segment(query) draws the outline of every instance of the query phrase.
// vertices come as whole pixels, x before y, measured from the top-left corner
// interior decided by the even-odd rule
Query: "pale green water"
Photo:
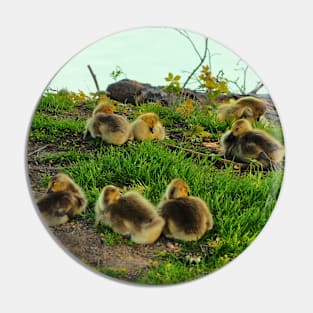
[[[175,30],[171,28],[141,28],[115,34],[106,37],[87,47],[71,59],[57,74],[48,86],[57,89],[66,88],[73,91],[82,90],[86,92],[95,92],[95,86],[88,69],[86,65],[90,64],[96,75],[101,89],[106,89],[106,86],[114,81],[109,74],[114,70],[116,66],[120,66],[123,71],[129,79],[133,79],[155,85],[165,85],[164,77],[170,72],[183,76],[181,80],[183,83],[188,76],[184,71],[191,72],[198,64],[200,60],[196,53],[191,46],[190,42]],[[213,40],[209,40],[208,47],[212,56],[212,70],[215,75],[222,69],[225,75],[228,79],[235,80],[240,77],[239,83],[242,84],[243,73],[235,68],[247,66],[242,60],[238,66],[237,62],[241,59],[231,51]],[[246,92],[252,90],[260,80],[250,67],[247,73]],[[202,56],[204,49],[204,36],[189,32],[192,39]],[[187,86],[196,90],[197,83],[191,83]],[[228,84],[232,91],[237,91],[233,84]],[[264,86],[259,93],[267,92]],[[204,64],[209,64],[209,59],[207,58]],[[119,79],[126,77],[120,76]]]

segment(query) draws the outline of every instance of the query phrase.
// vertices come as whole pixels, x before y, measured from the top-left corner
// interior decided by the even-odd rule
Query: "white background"
[[[312,91],[312,12],[309,1],[228,1],[144,1],[85,1],[83,6],[76,1],[36,1],[6,1],[0,11],[1,51],[1,161],[1,227],[0,312],[98,312],[111,311],[157,312],[161,310],[181,312],[312,312],[312,260],[312,157]],[[249,248],[232,263],[208,277],[193,282],[172,287],[137,287],[106,279],[84,268],[65,253],[50,236],[37,217],[27,188],[24,153],[27,132],[32,114],[40,95],[52,77],[67,60],[80,50],[105,35],[137,26],[170,26],[184,28],[196,31],[215,39],[242,57],[256,72],[267,85],[279,111],[285,134],[287,167],[280,197],[275,210],[263,231]]]

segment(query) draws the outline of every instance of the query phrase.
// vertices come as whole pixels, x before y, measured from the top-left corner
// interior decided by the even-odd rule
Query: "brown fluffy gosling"
[[[86,196],[79,186],[67,175],[62,173],[59,173],[52,177],[49,182],[48,187],[47,193],[43,197],[38,200],[37,205],[42,216],[44,220],[48,226],[54,226],[66,223],[70,219],[75,216],[80,214],[84,211],[87,204]]]
[[[99,103],[99,105],[95,108],[93,112],[92,117],[87,120],[86,126],[84,134],[85,139],[89,133],[93,138],[99,137],[106,142],[110,144],[118,145],[122,145],[129,139],[130,135],[130,123],[123,117],[114,113],[111,107],[107,104]]]
[[[258,121],[263,114],[266,112],[267,106],[265,101],[261,99],[251,96],[246,96],[248,97],[243,97],[237,100],[233,103],[225,104],[219,106],[218,110],[218,114],[217,116],[220,121],[224,121],[229,119],[233,119],[235,121],[239,119],[245,118],[251,121]]]
[[[99,197],[95,207],[96,217],[96,225],[101,222],[108,226],[115,232],[128,237],[137,244],[150,244],[156,241],[162,232],[164,224],[163,218],[159,217],[155,210],[153,205],[139,193],[132,191],[121,196],[120,189],[112,185],[104,187]]]
[[[165,194],[162,201],[158,206],[158,213],[164,218],[165,222],[163,233],[166,237],[187,241],[195,241],[201,238],[205,233],[205,232],[213,228],[213,220],[212,215],[208,207],[204,201],[197,197],[189,196],[189,188],[186,182],[181,179],[173,179],[167,187]]]
[[[165,130],[158,118],[157,114],[153,113],[147,113],[140,115],[131,125],[131,136],[132,138],[140,141],[151,140],[155,139],[158,140],[163,140],[165,136]]]
[[[232,159],[239,162],[248,163],[253,159],[259,161],[266,168],[270,168],[277,169],[284,156],[284,146],[263,130],[253,129],[249,121],[245,119],[240,119],[233,123],[230,131],[228,131],[221,137],[221,144],[223,148],[225,157],[228,159]]]

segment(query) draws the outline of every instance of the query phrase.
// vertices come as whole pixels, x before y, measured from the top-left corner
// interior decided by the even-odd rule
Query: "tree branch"
[[[94,73],[90,65],[87,65],[88,68],[91,74],[93,79],[96,86],[97,91],[99,94],[100,90],[99,85],[95,74]]]
[[[214,159],[211,155],[204,153],[199,152],[189,149],[184,148],[170,144],[163,142],[159,143],[167,147],[171,150],[178,150],[183,151],[189,156],[193,156],[203,158],[207,158],[216,161],[217,164],[221,166],[229,165],[233,165],[234,170],[246,170],[248,169],[250,165],[248,164],[235,162],[221,158],[219,159]],[[213,151],[214,150],[208,149],[209,150]]]
[[[208,57],[209,67],[211,71],[212,72],[213,72],[212,59],[214,56],[219,55],[221,54],[219,53],[214,53],[212,54],[209,48],[207,49]]]
[[[254,89],[247,94],[257,94],[257,92],[265,85],[260,81],[259,81]]]
[[[240,86],[238,82],[239,78],[238,76],[236,79],[237,80],[228,80],[228,82],[234,84],[237,88],[240,94],[244,94],[244,88],[243,90],[242,86]]]
[[[35,150],[28,153],[28,156],[30,156],[45,149],[51,145],[49,144],[46,145],[41,147]]]
[[[184,83],[182,87],[182,89],[184,89],[188,83],[189,81],[196,72],[200,67],[203,63],[205,59],[207,54],[208,38],[206,38],[205,41],[205,48],[203,57],[200,59],[200,63],[198,65],[190,74],[187,79]]]
[[[187,39],[191,44],[194,50],[197,54],[200,59],[200,61],[202,57],[201,57],[200,53],[196,47],[194,43],[187,32],[183,30],[177,29],[175,29],[175,30]]]

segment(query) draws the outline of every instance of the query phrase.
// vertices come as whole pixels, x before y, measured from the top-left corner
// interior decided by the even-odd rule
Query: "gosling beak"
[[[256,120],[256,121],[260,121],[260,116],[258,116]]]
[[[52,193],[52,192],[51,188],[48,188],[47,193]]]
[[[151,133],[154,133],[154,128],[152,126],[150,129]]]

